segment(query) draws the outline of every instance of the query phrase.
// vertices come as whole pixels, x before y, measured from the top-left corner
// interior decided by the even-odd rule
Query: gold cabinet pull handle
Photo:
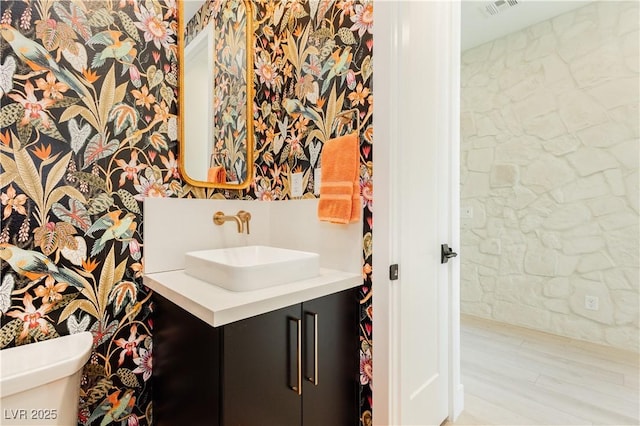
[[[302,334],[301,319],[289,318],[289,320],[295,322],[296,326],[296,360],[297,364],[296,373],[296,384],[292,386],[290,384],[290,388],[299,395],[302,395],[302,338]]]
[[[307,376],[306,379],[311,382],[316,386],[318,385],[318,314],[311,312],[305,312],[305,315],[312,317],[314,326],[313,333],[313,377]],[[306,334],[306,327],[305,332]]]

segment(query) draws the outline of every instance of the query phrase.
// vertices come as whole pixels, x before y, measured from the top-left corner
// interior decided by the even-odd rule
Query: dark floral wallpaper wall
[[[373,103],[372,84],[372,2],[355,0],[315,1],[254,1],[255,64],[254,68],[255,176],[247,191],[206,190],[183,184],[177,169],[177,4],[174,0],[66,1],[37,0],[3,1],[0,19],[0,162],[0,196],[1,204],[0,256],[2,260],[0,349],[87,330],[94,334],[94,349],[83,375],[79,424],[152,424],[151,385],[153,319],[151,293],[142,284],[142,200],[146,197],[242,198],[260,200],[289,200],[291,173],[303,172],[306,197],[313,197],[314,177],[323,143],[341,131],[332,125],[338,112],[357,107],[360,117],[360,176],[363,204],[363,285],[361,289],[360,355],[361,423],[371,423],[372,349],[371,267]],[[213,14],[230,10],[219,0],[209,0],[190,24],[188,33],[197,32]]]
[[[176,167],[177,113],[177,13],[175,1],[68,1],[30,0],[22,1],[3,1],[0,17],[0,123],[0,138],[2,225],[0,232],[0,256],[2,260],[0,349],[88,330],[94,334],[93,352],[82,379],[79,424],[150,424],[152,416],[150,384],[153,348],[150,292],[141,284],[142,264],[142,200],[146,197],[166,197],[180,194],[182,186]]]

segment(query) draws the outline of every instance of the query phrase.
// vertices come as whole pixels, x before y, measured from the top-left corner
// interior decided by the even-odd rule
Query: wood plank
[[[465,409],[455,424],[474,425],[590,425],[640,425],[640,358],[639,354],[598,345],[515,326],[464,315],[461,320],[461,351],[462,381],[465,387]]]

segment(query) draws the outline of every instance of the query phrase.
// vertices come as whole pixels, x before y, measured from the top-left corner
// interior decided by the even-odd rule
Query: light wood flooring
[[[471,317],[463,316],[461,330],[461,350],[462,380],[465,392],[465,409],[454,425],[640,425],[640,398],[639,394],[640,356],[636,353],[622,351],[575,340]]]

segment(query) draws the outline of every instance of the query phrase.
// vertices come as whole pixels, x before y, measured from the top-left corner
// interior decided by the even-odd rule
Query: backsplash
[[[206,190],[183,185],[177,167],[177,40],[176,2],[165,0],[138,2],[30,0],[2,2],[0,53],[1,124],[0,137],[2,224],[0,232],[2,282],[0,286],[0,347],[7,347],[89,330],[94,333],[94,351],[83,375],[79,424],[106,424],[117,420],[131,425],[152,423],[151,366],[153,324],[151,294],[140,281],[143,268],[142,199],[155,197],[241,198],[251,200],[289,200],[291,172],[304,173],[304,197],[313,197],[314,173],[322,144],[330,137],[333,118],[339,111],[358,107],[362,124],[360,135],[360,179],[363,198],[363,285],[361,289],[361,423],[371,425],[372,309],[371,301],[372,161],[372,2],[353,1],[266,1],[254,2],[255,29],[255,177],[247,191]],[[26,271],[18,259],[39,264],[46,258],[73,277],[61,282]],[[25,52],[47,50],[60,67],[50,72],[21,56]],[[193,22],[206,20],[217,1],[209,1]]]

